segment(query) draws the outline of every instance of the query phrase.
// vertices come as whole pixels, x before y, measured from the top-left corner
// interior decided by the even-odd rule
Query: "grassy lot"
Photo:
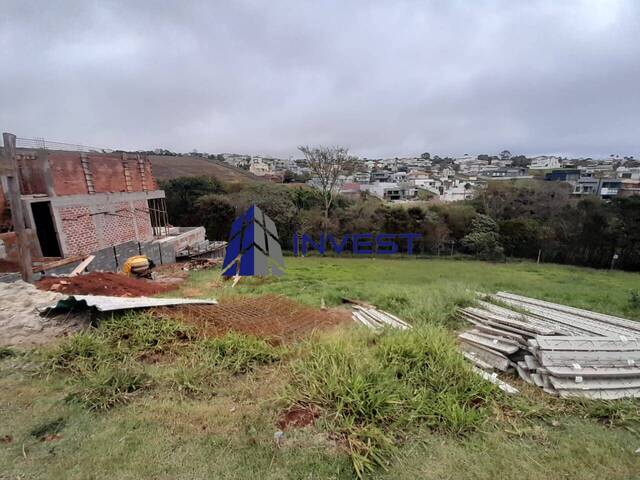
[[[389,309],[413,321],[445,321],[450,317],[451,307],[457,301],[471,299],[474,291],[493,292],[502,290],[592,310],[640,319],[640,305],[632,306],[631,291],[640,292],[640,275],[635,273],[608,271],[550,264],[537,265],[532,262],[502,264],[463,260],[413,260],[409,259],[288,257],[286,261],[286,274],[278,279],[242,279],[236,292],[227,290],[223,294],[246,294],[279,293],[312,305],[319,306],[322,298],[329,305],[338,305],[344,296],[367,301],[383,309]],[[184,288],[185,293],[200,296],[221,296],[218,274],[209,272],[194,272],[192,279]]]
[[[570,402],[553,399],[517,382],[524,395],[511,400],[472,375],[455,350],[452,314],[456,306],[472,301],[473,291],[504,290],[639,319],[640,313],[631,301],[630,291],[640,290],[640,275],[529,263],[499,264],[466,261],[310,258],[286,258],[287,272],[281,279],[245,279],[233,290],[214,271],[195,272],[181,290],[183,295],[221,298],[228,295],[280,293],[312,305],[338,305],[343,297],[362,299],[398,314],[418,326],[410,333],[386,333],[378,337],[353,325],[288,347],[274,347],[260,341],[233,335],[217,340],[196,339],[188,328],[171,321],[158,322],[137,314],[104,322],[96,331],[75,337],[54,348],[32,352],[0,351],[0,478],[86,479],[119,478],[199,479],[204,478],[353,478],[360,467],[368,478],[485,479],[505,478],[534,479],[631,479],[640,477],[640,411],[639,402]],[[277,417],[292,404],[313,406],[320,415],[314,426],[286,431],[283,445],[274,444]]]

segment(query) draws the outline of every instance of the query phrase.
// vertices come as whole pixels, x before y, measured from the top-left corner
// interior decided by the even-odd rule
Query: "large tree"
[[[324,212],[325,231],[329,223],[329,213],[338,190],[340,177],[352,170],[355,162],[355,157],[350,156],[347,148],[341,147],[318,147],[300,146],[299,150],[304,154],[307,165],[316,179],[322,196]]]

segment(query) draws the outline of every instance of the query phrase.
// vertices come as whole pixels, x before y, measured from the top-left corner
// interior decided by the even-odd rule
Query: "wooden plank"
[[[13,227],[16,234],[21,274],[24,281],[33,283],[33,276],[31,254],[29,246],[29,239],[25,227],[19,182],[19,176],[20,172],[18,171],[15,147],[16,136],[9,133],[3,133],[4,156],[11,166],[13,174],[6,176],[8,188],[8,197],[10,201],[11,209],[11,215]]]
[[[81,256],[76,256],[74,257],[70,257],[66,258],[39,266],[33,267],[33,272],[41,272],[72,263],[81,260],[85,257]]]
[[[95,255],[89,255],[88,257],[77,266],[74,269],[68,276],[72,277],[76,276],[84,271],[91,262],[95,259]]]

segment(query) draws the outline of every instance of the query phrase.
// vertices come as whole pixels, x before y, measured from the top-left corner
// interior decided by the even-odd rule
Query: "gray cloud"
[[[560,153],[582,155],[632,154],[640,157],[640,1],[624,1],[352,1],[116,2],[34,2],[11,0],[0,5],[0,128],[25,136],[116,148],[168,148],[184,151],[234,152],[296,156],[297,144],[342,144],[361,156],[413,155],[426,151],[439,154],[494,153],[506,148],[517,153]]]

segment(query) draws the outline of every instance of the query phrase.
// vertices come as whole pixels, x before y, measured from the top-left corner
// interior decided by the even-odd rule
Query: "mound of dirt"
[[[320,414],[321,413],[311,406],[305,406],[295,405],[280,414],[276,424],[281,430],[285,430],[288,428],[301,428],[313,424]]]
[[[37,288],[62,293],[84,295],[99,295],[127,297],[149,296],[171,290],[176,288],[176,283],[171,284],[150,280],[131,278],[124,275],[108,272],[92,272],[87,274],[71,277],[44,277],[36,283]]]
[[[154,309],[156,315],[181,321],[194,326],[202,336],[220,336],[230,331],[235,331],[265,338],[276,344],[300,338],[316,330],[330,328],[341,324],[353,322],[349,310],[340,309],[320,310],[300,304],[281,296],[268,295],[260,297],[239,297],[227,299],[216,305],[187,305]]]

